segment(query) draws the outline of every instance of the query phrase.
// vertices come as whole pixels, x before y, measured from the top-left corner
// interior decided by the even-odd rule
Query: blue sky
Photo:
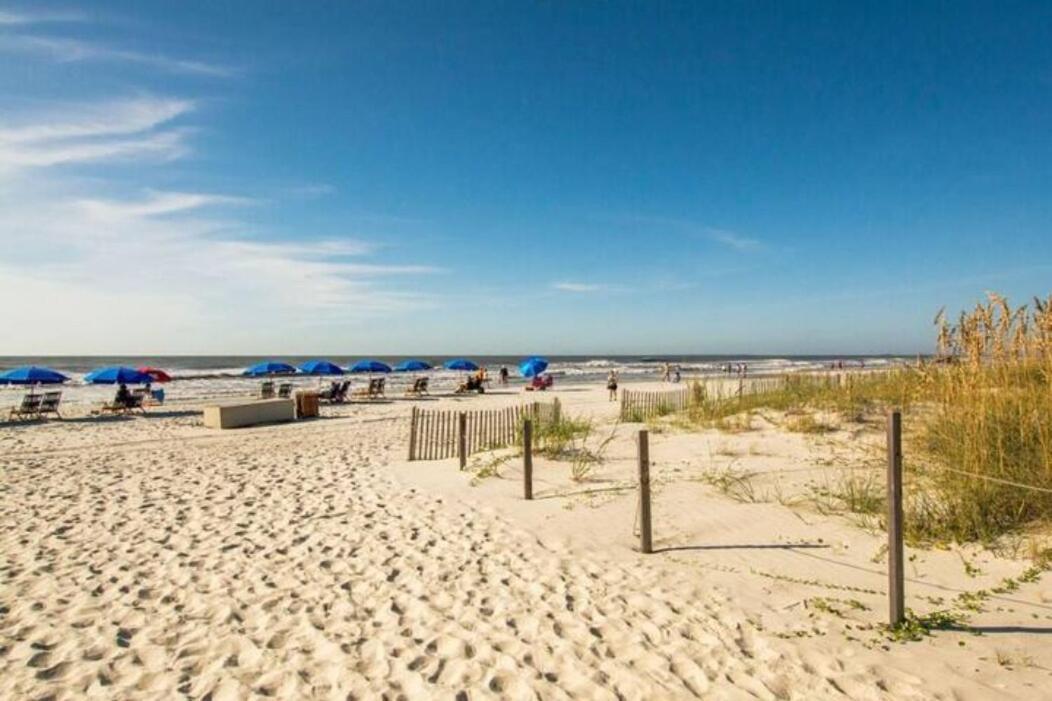
[[[4,3],[0,2],[0,295],[9,310],[1,353],[831,353],[930,351],[935,311],[970,305],[994,289],[1019,302],[1052,291],[1052,5],[1040,3],[882,3],[360,2],[262,4],[251,2]]]

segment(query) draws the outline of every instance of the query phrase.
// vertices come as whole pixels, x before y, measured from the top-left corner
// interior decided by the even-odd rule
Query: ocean
[[[298,366],[311,358],[306,356],[257,357],[253,356],[24,356],[20,357],[0,357],[0,372],[20,365],[39,365],[52,368],[70,376],[72,381],[64,386],[64,401],[83,402],[103,401],[113,394],[113,387],[84,385],[81,377],[92,369],[110,365],[142,366],[149,365],[166,369],[174,380],[164,387],[170,400],[197,401],[213,397],[236,396],[254,392],[260,378],[245,378],[241,374],[245,368],[263,360],[276,359]],[[882,355],[829,356],[825,355],[791,356],[732,355],[675,355],[659,356],[585,355],[579,356],[546,356],[550,362],[549,370],[557,383],[600,382],[613,370],[617,370],[622,384],[659,379],[664,362],[678,365],[684,378],[723,375],[727,366],[746,365],[749,376],[820,370],[840,361],[847,367],[876,368],[914,360],[910,358]],[[516,368],[524,356],[479,355],[470,359],[487,368],[495,381],[500,366],[508,367],[514,385],[523,383]],[[463,373],[438,370],[430,373],[433,388],[440,391],[455,386]],[[281,380],[292,381],[298,388],[327,384],[333,378],[297,376]],[[13,405],[23,388],[0,386],[0,404]],[[411,381],[414,374],[394,374],[387,380],[391,390],[400,393],[402,385]],[[345,368],[360,360],[362,356],[326,356],[330,360]],[[438,367],[451,356],[421,356]],[[382,356],[381,360],[393,366],[409,356]],[[349,377],[362,383],[364,378]]]

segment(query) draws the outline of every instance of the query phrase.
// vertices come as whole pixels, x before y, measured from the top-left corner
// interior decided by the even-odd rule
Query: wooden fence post
[[[415,460],[417,434],[418,412],[418,408],[414,405],[411,410],[410,425],[410,432],[408,452],[408,460],[411,461]]]
[[[466,432],[467,416],[466,412],[459,412],[458,417],[458,443],[459,465],[461,470],[466,469],[467,459],[467,441]]]
[[[524,488],[524,498],[532,501],[533,497],[532,481],[533,475],[532,448],[532,421],[528,419],[523,422],[523,444]]]
[[[904,594],[902,475],[901,411],[893,410],[888,414],[887,431],[887,461],[888,541],[889,611],[889,624],[894,627],[901,625],[905,620]]]
[[[648,430],[640,430],[638,436],[638,451],[640,502],[640,518],[641,552],[649,554],[653,552],[652,541],[650,487],[649,460]]]

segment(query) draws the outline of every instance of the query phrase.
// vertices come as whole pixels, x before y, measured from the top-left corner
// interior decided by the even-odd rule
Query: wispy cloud
[[[165,160],[179,157],[187,152],[185,140],[189,130],[167,126],[168,122],[193,110],[193,103],[185,100],[143,97],[131,99],[73,105],[65,104],[50,105],[46,111],[22,116],[19,124],[0,124],[0,171],[20,167],[43,167],[82,162],[111,160],[140,156],[149,156]],[[66,118],[66,114],[80,115],[75,119]]]
[[[692,220],[663,216],[633,214],[629,215],[607,214],[603,213],[599,218],[611,221],[619,225],[629,225],[637,229],[651,229],[675,233],[686,237],[701,238],[741,252],[757,252],[767,249],[767,244],[759,239],[730,230],[709,226]]]
[[[31,12],[0,10],[0,26],[16,26],[51,23],[85,22],[85,14],[73,11],[53,11],[45,12],[35,11]]]
[[[244,195],[192,190],[150,190],[114,195],[116,183],[106,179],[106,167],[119,161],[152,162],[159,156],[177,158],[188,150],[190,131],[174,128],[171,122],[194,111],[192,101],[144,97],[70,105],[60,102],[0,125],[0,247],[13,253],[0,260],[0,298],[26,299],[10,322],[28,333],[10,344],[11,352],[250,352],[252,347],[310,346],[296,331],[305,325],[334,327],[358,319],[431,307],[435,300],[419,291],[421,278],[443,272],[432,265],[377,259],[384,247],[356,236],[320,236],[307,232],[268,231],[247,223],[241,213],[245,207],[275,206],[271,202]],[[91,179],[69,178],[63,166],[92,162]],[[72,318],[92,318],[71,337],[67,321]],[[125,325],[134,318],[137,332],[129,337]],[[153,338],[155,346],[140,345]]]
[[[704,227],[702,231],[705,237],[715,242],[729,247],[739,251],[758,251],[764,249],[764,244],[759,240],[741,235],[731,231],[708,227]]]
[[[552,283],[551,287],[558,291],[576,293],[589,293],[601,291],[609,288],[601,284],[564,281]]]
[[[0,36],[0,51],[28,54],[44,57],[60,63],[90,61],[114,61],[132,63],[171,72],[193,74],[214,77],[230,77],[237,71],[227,66],[195,60],[175,58],[158,53],[148,53],[71,38],[40,35],[9,34]]]
[[[86,198],[73,201],[71,205],[81,211],[84,216],[96,221],[109,222],[144,217],[154,217],[174,214],[207,207],[237,205],[246,205],[256,203],[251,198],[203,193],[175,192],[151,192],[147,198],[138,200],[120,201]]]

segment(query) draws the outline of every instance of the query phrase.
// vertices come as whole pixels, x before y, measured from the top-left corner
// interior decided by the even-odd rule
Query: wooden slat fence
[[[621,421],[641,421],[652,417],[686,410],[690,408],[692,393],[690,385],[700,383],[704,388],[704,396],[710,400],[726,400],[745,395],[773,391],[783,388],[788,378],[806,378],[824,383],[828,386],[850,387],[856,382],[877,373],[887,373],[896,371],[882,369],[862,372],[831,372],[799,373],[741,378],[733,377],[711,377],[692,381],[688,387],[672,390],[634,390],[626,388],[622,390],[620,416]]]
[[[458,409],[430,410],[414,406],[410,417],[409,460],[436,460],[458,457],[458,417],[463,412],[466,416],[466,449],[467,455],[491,449],[512,445],[521,439],[521,427],[524,419],[531,418],[537,423],[559,421],[561,414],[561,407],[557,398],[551,403],[536,402],[497,409],[462,411]]]
[[[644,420],[652,416],[661,415],[682,411],[688,408],[690,400],[690,388],[668,391],[648,391],[632,390],[625,388],[622,392],[620,410],[621,421]]]

